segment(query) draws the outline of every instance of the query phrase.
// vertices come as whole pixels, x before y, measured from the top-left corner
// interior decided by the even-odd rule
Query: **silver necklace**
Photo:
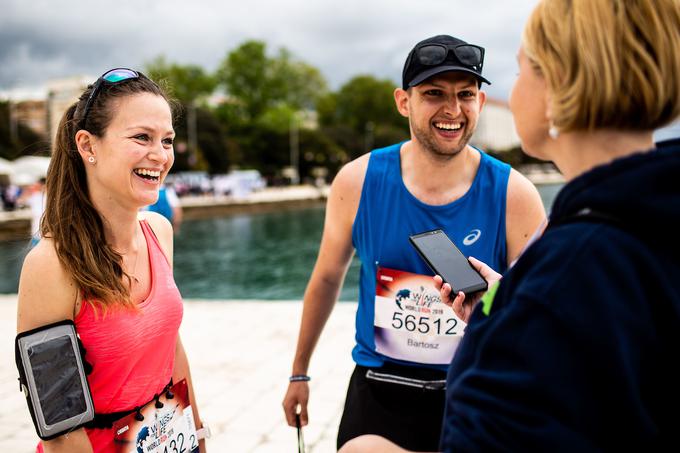
[[[135,232],[135,236],[136,236],[135,240],[138,248],[137,249],[134,261],[133,269],[131,274],[129,274],[135,282],[135,283],[139,283],[139,278],[136,276],[137,272],[137,267],[138,259],[141,247],[138,233],[136,228]]]

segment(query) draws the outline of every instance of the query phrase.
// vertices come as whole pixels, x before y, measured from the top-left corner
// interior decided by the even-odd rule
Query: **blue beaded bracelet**
[[[309,376],[305,375],[293,375],[289,377],[289,382],[306,382],[311,380],[311,378]]]

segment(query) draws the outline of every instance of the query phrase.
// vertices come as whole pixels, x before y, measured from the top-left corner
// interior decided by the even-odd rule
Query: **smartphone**
[[[413,235],[409,237],[411,243],[432,271],[441,276],[444,282],[449,283],[452,288],[452,295],[455,296],[460,290],[467,295],[486,290],[488,286],[486,281],[477,271],[463,254],[441,229],[437,229]]]
[[[83,425],[94,418],[94,408],[81,357],[74,326],[71,321],[64,321],[19,334],[16,339],[17,357],[22,386],[26,394],[31,414],[38,434],[41,439],[48,440]]]

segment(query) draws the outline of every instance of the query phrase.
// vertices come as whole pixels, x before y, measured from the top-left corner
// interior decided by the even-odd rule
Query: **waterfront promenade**
[[[208,218],[236,214],[275,211],[302,207],[321,202],[326,198],[329,191],[329,186],[316,187],[311,185],[297,185],[299,186],[270,187],[239,197],[222,195],[188,196],[180,198],[185,220]],[[31,214],[28,208],[8,212],[0,210],[0,240],[25,239],[30,238],[30,222]]]
[[[183,208],[185,220],[209,218],[235,214],[275,211],[302,207],[325,201],[331,186],[316,187],[311,185],[296,185],[298,186],[270,187],[239,197],[221,195],[189,196],[180,198],[180,202]],[[30,236],[30,219],[31,215],[29,209],[25,208],[17,211],[7,212],[0,210],[0,240],[25,239]],[[531,165],[522,169],[525,175],[536,185],[548,185],[563,184],[564,178],[547,165]]]
[[[186,300],[184,317],[180,333],[191,364],[195,390],[202,418],[210,425],[214,436],[207,443],[210,452],[267,453],[296,451],[296,430],[286,425],[281,407],[296,343],[302,306],[301,302],[215,301]],[[316,349],[309,372],[311,377],[310,425],[303,430],[309,453],[335,452],[335,440],[347,385],[353,366],[350,354],[353,344],[355,303],[338,303]],[[14,356],[16,295],[0,295],[0,332],[4,333],[0,346],[0,452],[29,453],[33,451],[37,440],[23,394],[19,391]]]

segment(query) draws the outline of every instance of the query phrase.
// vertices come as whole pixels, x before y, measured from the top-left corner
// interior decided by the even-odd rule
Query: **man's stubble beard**
[[[425,130],[419,128],[414,122],[410,121],[413,134],[417,140],[430,155],[439,160],[447,161],[457,156],[468,144],[474,132],[474,129],[471,130],[466,128],[463,135],[454,149],[450,149],[441,147],[437,144],[432,132]]]

